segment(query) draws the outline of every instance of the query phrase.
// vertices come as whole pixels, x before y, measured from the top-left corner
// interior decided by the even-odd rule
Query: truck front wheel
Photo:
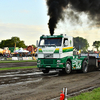
[[[49,69],[44,69],[46,70],[42,70],[43,73],[49,73]]]
[[[69,61],[68,61],[66,63],[65,71],[67,74],[71,73],[71,68],[72,70],[71,66],[71,62]]]
[[[88,64],[86,60],[84,60],[82,66],[82,71],[83,73],[87,73],[88,71]]]

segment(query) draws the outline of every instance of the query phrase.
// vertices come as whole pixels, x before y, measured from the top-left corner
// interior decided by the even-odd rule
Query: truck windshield
[[[61,46],[62,40],[62,38],[49,38],[45,39],[40,39],[39,46]]]

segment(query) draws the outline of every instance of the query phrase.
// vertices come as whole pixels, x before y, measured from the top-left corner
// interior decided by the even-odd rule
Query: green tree
[[[93,45],[97,50],[98,51],[99,46],[100,48],[100,41],[96,41],[92,43],[94,44]]]
[[[24,41],[20,41],[20,38],[18,37],[12,37],[11,39],[3,40],[0,42],[0,48],[7,47],[15,47],[15,44],[17,48],[18,47],[26,48],[26,44],[25,46]]]
[[[5,40],[2,40],[0,43],[0,47],[3,48],[1,47],[5,47]]]
[[[81,37],[75,37],[73,38],[74,46],[77,50],[81,50],[86,51],[88,49],[89,45],[89,44],[87,40]]]
[[[26,46],[24,43],[24,41],[19,41],[17,44],[18,47],[22,47],[25,48]]]

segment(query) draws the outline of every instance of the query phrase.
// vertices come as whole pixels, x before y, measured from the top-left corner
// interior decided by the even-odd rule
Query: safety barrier
[[[33,57],[0,57],[0,61],[4,60],[2,61],[6,60],[4,61],[11,60],[20,60],[18,61],[23,60],[33,60]]]

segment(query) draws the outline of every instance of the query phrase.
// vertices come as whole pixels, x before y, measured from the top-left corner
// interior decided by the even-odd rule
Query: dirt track
[[[100,86],[100,71],[96,71],[87,73],[86,74],[82,73],[78,73],[74,72],[72,74],[66,75],[60,75],[56,72],[52,72],[49,74],[43,74],[40,72],[38,72],[38,69],[32,69],[30,70],[19,70],[11,72],[4,72],[0,73],[0,100],[50,100],[54,98],[59,97],[61,91],[63,87],[67,87],[68,89],[68,94],[83,89],[90,87],[96,86]],[[57,100],[59,100],[58,98]]]
[[[20,62],[18,63],[0,63],[0,68],[8,67],[12,67],[25,66],[36,66],[37,63],[35,62]]]

